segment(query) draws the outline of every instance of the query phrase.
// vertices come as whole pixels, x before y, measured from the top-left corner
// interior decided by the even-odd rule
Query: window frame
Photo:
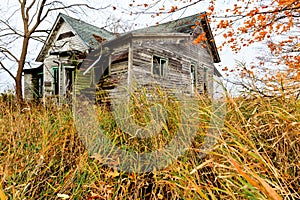
[[[64,72],[63,71],[64,75],[64,88],[65,86],[64,90],[66,94],[71,93],[72,93],[74,88],[75,80],[76,67],[73,65],[65,65],[63,66]],[[67,85],[69,79],[70,88],[69,86],[67,89]]]
[[[38,86],[38,97],[41,97],[39,98],[43,97],[44,85],[44,74],[43,72],[39,72],[38,74],[37,72]]]
[[[203,66],[203,92],[204,94],[208,93],[208,67],[207,66]]]
[[[196,62],[191,62],[190,65],[190,75],[192,88],[192,92],[196,92],[197,90],[198,82],[197,77],[198,79],[198,64],[197,66]],[[194,70],[192,73],[192,66],[194,66]]]
[[[57,66],[53,66],[52,68],[53,78],[52,85],[53,91],[53,95],[59,95],[59,67]]]
[[[161,56],[154,54],[152,56],[152,62],[151,71],[152,75],[153,75],[161,77],[167,77],[168,73],[168,69],[169,59],[166,57]],[[157,64],[155,63],[154,62],[155,58],[158,58],[159,60],[159,74],[155,73],[154,72],[154,64]],[[161,62],[164,61],[164,63]]]

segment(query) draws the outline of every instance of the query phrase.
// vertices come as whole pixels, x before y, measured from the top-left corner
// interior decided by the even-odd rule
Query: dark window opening
[[[65,71],[65,79],[66,95],[67,97],[71,97],[72,92],[73,90],[74,76],[74,72],[75,72],[73,68],[66,68]]]
[[[58,67],[54,67],[52,68],[53,70],[53,83],[54,95],[58,95],[59,93],[59,78]]]
[[[158,75],[162,77],[165,77],[167,73],[167,68],[168,60],[167,58],[163,58],[158,56],[153,56],[152,67],[152,72],[154,75]]]
[[[208,84],[207,73],[208,69],[205,67],[204,68],[203,84],[203,88],[205,94],[206,93],[208,92]]]
[[[33,74],[32,83],[33,89],[32,87],[33,91],[33,98],[41,98],[43,95],[43,73],[36,73],[38,74]]]
[[[76,35],[71,31],[68,32],[60,34],[57,40],[57,41],[67,38],[73,37]]]
[[[38,76],[38,96],[41,97],[43,96],[43,73],[39,73]]]
[[[193,87],[193,91],[196,91],[197,83],[197,68],[195,64],[191,64],[191,82]]]

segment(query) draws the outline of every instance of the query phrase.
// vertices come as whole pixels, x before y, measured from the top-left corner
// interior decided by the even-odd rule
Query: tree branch
[[[0,65],[3,69],[5,71],[16,81],[16,80],[15,76],[11,73],[11,71],[4,66],[2,62],[0,62]]]
[[[46,0],[43,0],[43,1],[40,7],[41,9],[39,11],[36,24],[33,27],[30,32],[31,33],[35,32],[36,28],[40,25],[41,22],[45,20],[49,13],[53,11],[63,10],[75,7],[86,7],[90,9],[97,10],[105,9],[109,7],[109,6],[99,8],[95,8],[90,6],[87,4],[79,4],[65,5],[61,2],[57,1],[52,2],[48,4],[44,4],[46,3]],[[42,16],[43,8],[52,5],[56,4],[54,3],[58,3],[62,5],[61,7],[49,8],[44,15],[45,16]]]
[[[263,11],[255,13],[254,16],[257,15],[265,14],[269,14],[280,13],[286,11],[290,11],[299,10],[300,8],[300,6],[297,7],[289,8],[286,7],[279,10],[275,9],[276,10]],[[236,15],[232,15],[218,16],[212,15],[213,18],[228,18],[243,17],[248,17],[248,15],[246,14],[234,14]]]
[[[153,15],[158,13],[161,14],[168,14],[173,13],[169,11],[154,12],[150,12],[140,11],[141,12],[137,12],[131,13],[135,15],[140,14],[151,14]],[[173,12],[177,12],[185,9],[189,7],[197,4],[203,1],[204,0],[199,0],[195,2],[182,7],[175,10]]]
[[[16,28],[11,27],[8,23],[2,20],[0,20],[0,23],[2,23],[11,31],[15,34],[21,36],[23,35],[17,32]],[[4,29],[1,31],[5,30],[7,29]]]
[[[27,7],[26,11],[26,15],[28,19],[29,17],[29,12],[30,10],[34,5],[36,1],[37,0],[33,0],[31,4]]]
[[[42,0],[41,5],[40,4],[37,14],[38,12],[37,17],[37,19],[35,24],[31,30],[30,29],[29,34],[32,34],[40,24],[43,20],[44,19],[41,19],[42,14],[46,3],[46,0]],[[46,18],[47,14],[47,12],[45,16]]]
[[[5,54],[6,53],[10,55],[16,62],[19,62],[19,59],[11,52],[7,49],[2,47],[0,47],[0,52]]]

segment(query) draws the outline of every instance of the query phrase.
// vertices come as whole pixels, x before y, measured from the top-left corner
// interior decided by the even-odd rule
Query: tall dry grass
[[[63,106],[59,107],[51,104],[44,105],[29,103],[23,108],[16,107],[13,99],[0,99],[0,172],[1,176],[0,189],[0,199],[113,199],[261,199],[300,199],[300,103],[297,99],[271,98],[264,98],[256,96],[234,98],[227,98],[227,111],[225,123],[221,136],[212,151],[205,157],[199,157],[208,122],[204,121],[193,145],[188,151],[173,164],[164,169],[150,173],[125,173],[109,167],[95,156],[90,156],[77,134],[71,109]],[[125,142],[130,138],[123,134],[115,124],[113,117],[107,109],[101,108],[99,113],[102,125],[106,129],[113,139]],[[199,98],[200,106],[198,111],[204,118],[209,115],[211,108],[210,102]],[[138,114],[141,123],[147,122],[147,115]],[[140,112],[140,106],[131,108],[136,112]],[[132,140],[129,144],[135,146],[138,141]],[[139,105],[141,99],[135,99],[135,105]],[[138,144],[140,145],[150,145],[147,142]],[[152,140],[150,147],[156,147]],[[177,125],[174,119],[173,124]]]

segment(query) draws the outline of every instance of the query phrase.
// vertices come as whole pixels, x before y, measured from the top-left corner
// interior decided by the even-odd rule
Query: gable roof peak
[[[83,21],[79,19],[74,18],[62,13],[59,13],[49,35],[36,60],[38,62],[43,62],[44,59],[47,54],[47,53],[51,47],[50,48],[51,43],[55,40],[55,36],[60,27],[63,22],[67,23],[72,29],[80,38],[84,44],[85,45],[89,48],[94,49],[98,48],[99,43],[95,37],[93,36],[96,35],[103,38],[103,39],[108,40],[115,36],[114,35],[114,34],[102,28],[100,28],[96,26]]]

